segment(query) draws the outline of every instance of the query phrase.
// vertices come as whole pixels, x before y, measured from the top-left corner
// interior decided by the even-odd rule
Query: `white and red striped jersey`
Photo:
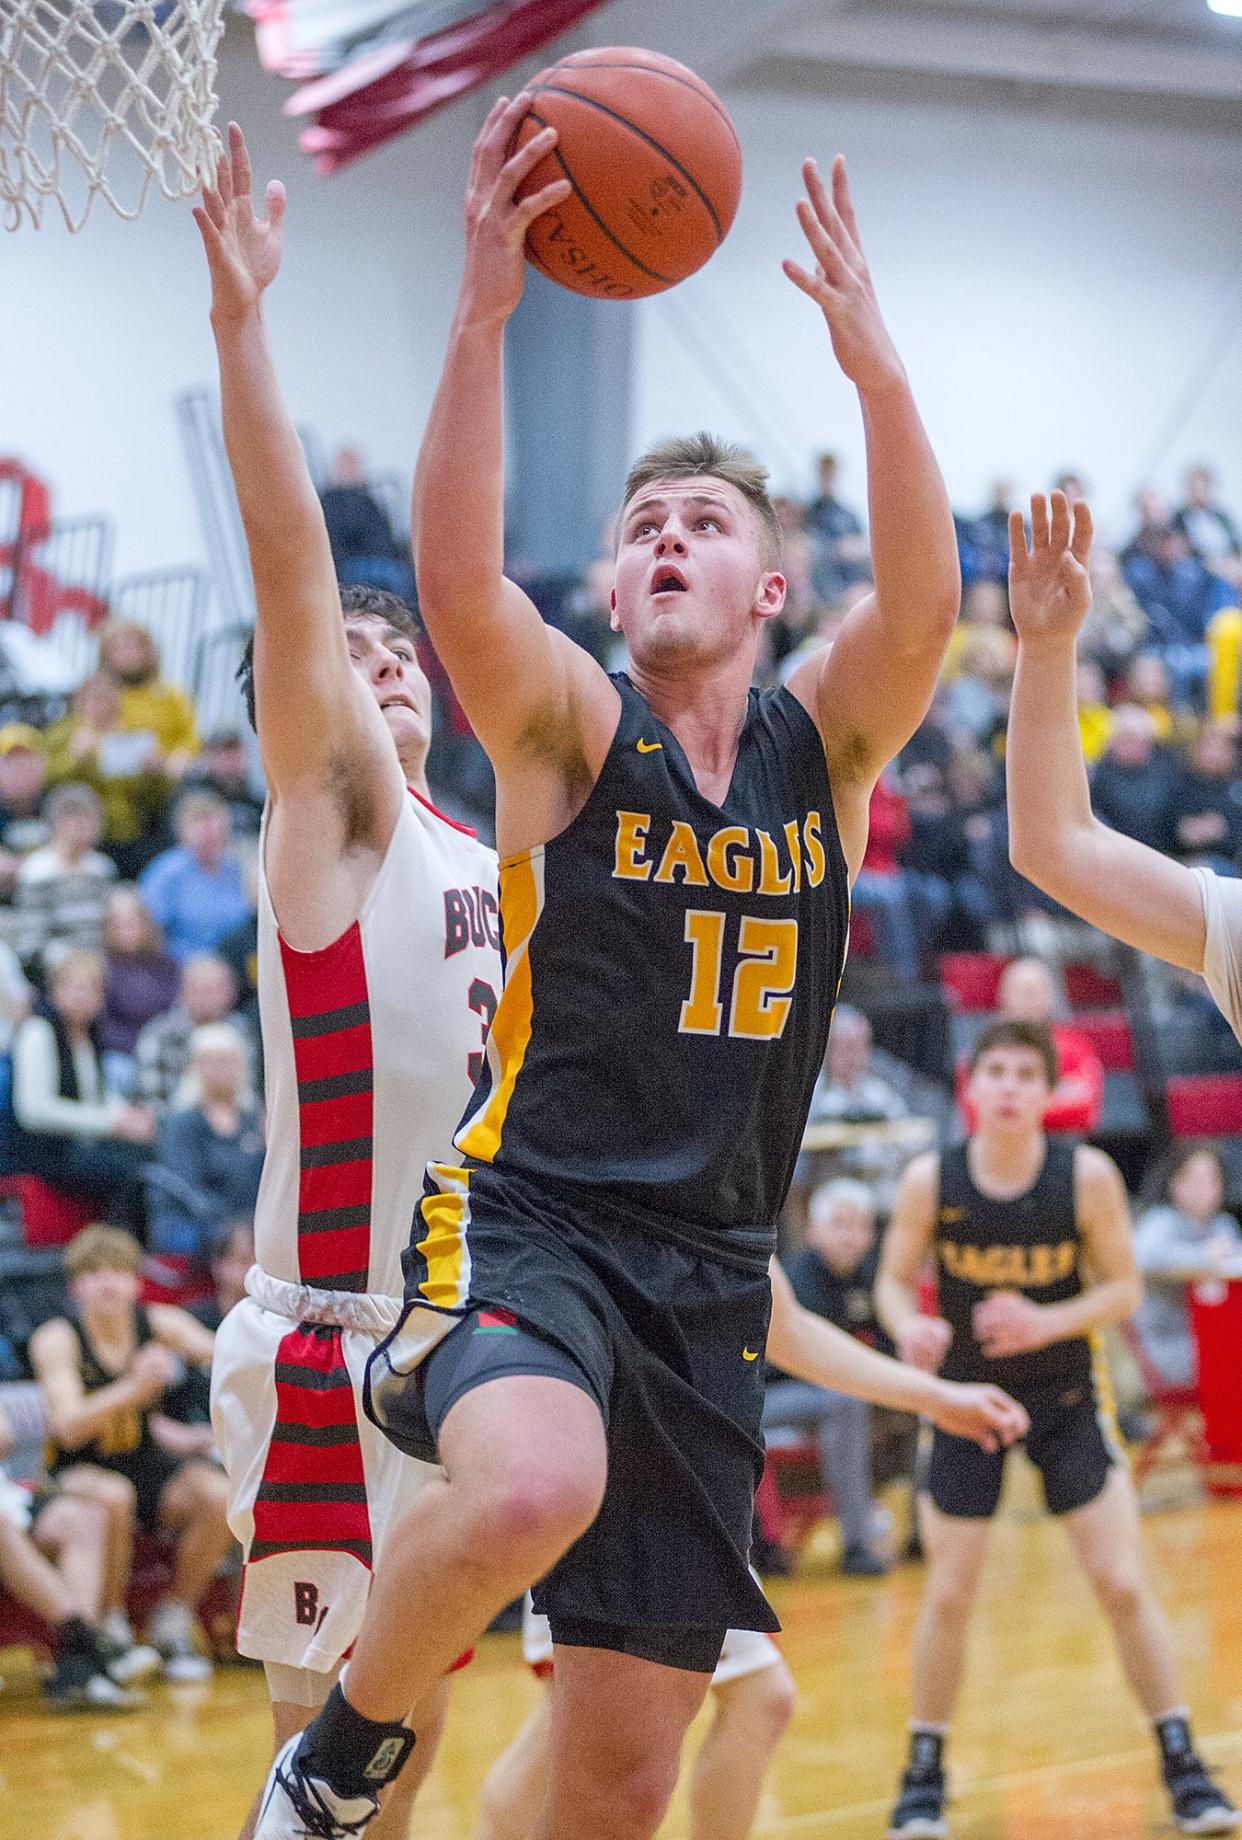
[[[483,1046],[502,983],[496,856],[473,835],[411,791],[360,917],[331,945],[313,952],[294,951],[282,937],[262,871],[258,907],[258,993],[264,1057],[268,1147],[254,1220],[257,1262],[272,1277],[326,1289],[402,1296],[401,1261],[427,1162],[446,1154],[483,1062]]]

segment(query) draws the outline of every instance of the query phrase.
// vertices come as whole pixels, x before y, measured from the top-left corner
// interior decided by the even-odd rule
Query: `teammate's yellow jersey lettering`
[[[1077,1268],[1078,1241],[1069,1241],[1056,1244],[978,1246],[941,1240],[938,1246],[939,1256],[947,1272],[956,1279],[984,1288],[1009,1287],[1042,1289],[1071,1276]]]

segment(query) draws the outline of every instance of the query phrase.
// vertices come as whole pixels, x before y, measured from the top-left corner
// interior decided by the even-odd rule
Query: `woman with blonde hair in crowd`
[[[115,681],[120,691],[120,727],[126,731],[149,733],[158,751],[162,771],[174,780],[180,779],[200,749],[193,701],[184,689],[160,676],[160,656],[155,640],[146,627],[134,620],[114,617],[100,629],[99,667]]]

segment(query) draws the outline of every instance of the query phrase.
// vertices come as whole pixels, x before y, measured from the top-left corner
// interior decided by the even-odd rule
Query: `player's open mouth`
[[[678,570],[668,567],[663,567],[654,574],[652,581],[651,594],[656,595],[673,592],[686,592],[688,584]]]
[[[386,700],[379,705],[382,710],[397,708],[413,711],[414,705],[405,698],[394,698]]]

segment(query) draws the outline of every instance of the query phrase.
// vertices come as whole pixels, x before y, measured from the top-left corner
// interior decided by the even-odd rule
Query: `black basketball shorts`
[[[562,1641],[610,1647],[710,1673],[727,1628],[777,1631],[780,1626],[748,1569],[753,1497],[765,1461],[761,1429],[763,1353],[771,1307],[766,1268],[712,1258],[654,1235],[607,1205],[476,1167],[468,1171],[467,1284],[454,1312],[461,1322],[412,1365],[398,1358],[412,1338],[399,1326],[370,1360],[365,1409],[394,1442],[411,1454],[434,1461],[436,1432],[453,1403],[474,1385],[514,1372],[560,1373],[597,1401],[607,1430],[609,1477],[598,1518],[535,1589],[535,1602]],[[416,1245],[407,1256],[407,1316],[427,1311],[428,1278]],[[656,1653],[642,1632],[662,1632]]]
[[[1039,1470],[1047,1509],[1054,1515],[1062,1515],[1091,1503],[1103,1489],[1112,1465],[1123,1459],[1110,1431],[1106,1428],[1093,1387],[1088,1384],[1024,1395],[1021,1401],[1030,1416],[1030,1430],[1025,1441],[1026,1453]],[[973,1442],[936,1429],[933,1435],[925,1486],[935,1506],[945,1515],[962,1518],[992,1518],[999,1500],[1007,1451],[988,1452]]]

